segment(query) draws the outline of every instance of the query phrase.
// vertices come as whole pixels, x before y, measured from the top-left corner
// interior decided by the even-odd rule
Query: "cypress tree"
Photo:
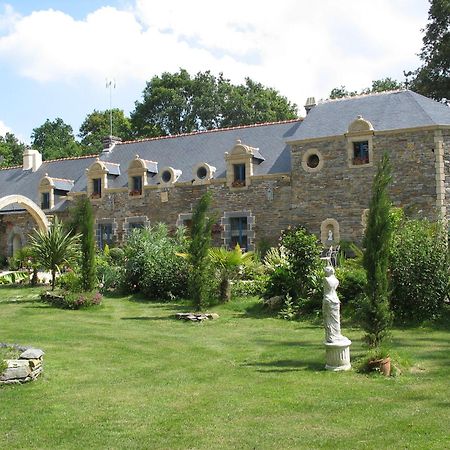
[[[192,269],[190,279],[190,293],[196,310],[200,311],[207,301],[209,292],[209,282],[208,278],[209,272],[209,260],[208,255],[211,244],[211,231],[214,219],[207,216],[207,211],[211,203],[212,197],[210,192],[206,192],[201,198],[193,213],[192,220],[191,237],[191,241],[189,249],[189,258],[192,265]]]
[[[73,215],[73,226],[75,230],[81,234],[81,265],[82,283],[84,291],[90,291],[94,289],[96,285],[96,271],[95,248],[94,219],[92,205],[87,197],[83,197],[78,200],[78,202],[72,213]]]
[[[391,179],[391,172],[389,158],[385,152],[380,162],[373,183],[367,226],[363,243],[365,250],[363,260],[363,265],[367,274],[366,297],[362,313],[362,324],[366,334],[364,338],[371,348],[379,346],[388,333],[392,322],[392,315],[389,304],[389,292],[388,273],[389,253],[392,230],[389,211],[391,204],[387,189]]]

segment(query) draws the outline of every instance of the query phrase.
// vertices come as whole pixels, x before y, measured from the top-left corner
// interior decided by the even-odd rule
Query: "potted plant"
[[[367,355],[367,367],[369,371],[377,371],[382,374],[386,376],[390,376],[391,370],[391,359],[389,351],[384,348],[378,347],[369,351]]]

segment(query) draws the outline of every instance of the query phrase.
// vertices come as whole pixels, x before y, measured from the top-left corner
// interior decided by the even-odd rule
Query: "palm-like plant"
[[[69,265],[77,259],[79,252],[79,243],[80,235],[72,235],[64,230],[62,222],[56,216],[54,221],[50,226],[48,230],[38,230],[35,235],[30,236],[30,246],[36,262],[46,269],[51,271],[52,282],[52,291],[55,286],[56,272],[64,265]]]
[[[226,302],[230,300],[231,296],[231,280],[236,279],[239,275],[240,272],[243,267],[252,263],[253,262],[254,252],[242,252],[240,246],[237,244],[235,248],[231,250],[222,247],[220,248],[211,248],[209,254],[211,261],[218,270],[220,277],[220,294],[221,300]]]

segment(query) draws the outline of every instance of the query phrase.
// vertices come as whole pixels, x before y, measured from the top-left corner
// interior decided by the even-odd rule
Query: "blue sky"
[[[10,130],[28,144],[33,128],[59,116],[77,132],[86,115],[95,109],[102,110],[109,108],[109,93],[105,86],[106,78],[114,77],[118,85],[113,92],[113,107],[123,108],[127,114],[134,109],[134,102],[140,98],[146,80],[165,71],[175,72],[182,66],[191,73],[208,70],[216,74],[222,72],[235,83],[242,82],[246,76],[276,89],[290,100],[302,106],[307,97],[326,98],[332,88],[343,84],[356,91],[370,85],[372,80],[384,77],[403,79],[403,71],[417,68],[420,64],[417,54],[421,48],[422,29],[427,24],[428,0],[283,0],[276,2],[265,0],[229,0],[225,2],[170,0],[159,2],[148,0],[39,0],[0,1],[0,134]]]

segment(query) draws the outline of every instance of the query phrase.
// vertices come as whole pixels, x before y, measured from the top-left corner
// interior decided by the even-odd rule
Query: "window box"
[[[101,193],[95,192],[93,192],[90,197],[90,198],[95,200],[96,199],[101,199]]]
[[[141,196],[143,191],[134,189],[129,192],[129,196],[133,197],[137,196]]]
[[[245,180],[236,180],[232,182],[232,187],[238,188],[241,187],[245,187],[246,185]]]
[[[369,162],[369,158],[368,156],[366,157],[355,157],[353,160],[353,165],[361,165],[368,164]]]

